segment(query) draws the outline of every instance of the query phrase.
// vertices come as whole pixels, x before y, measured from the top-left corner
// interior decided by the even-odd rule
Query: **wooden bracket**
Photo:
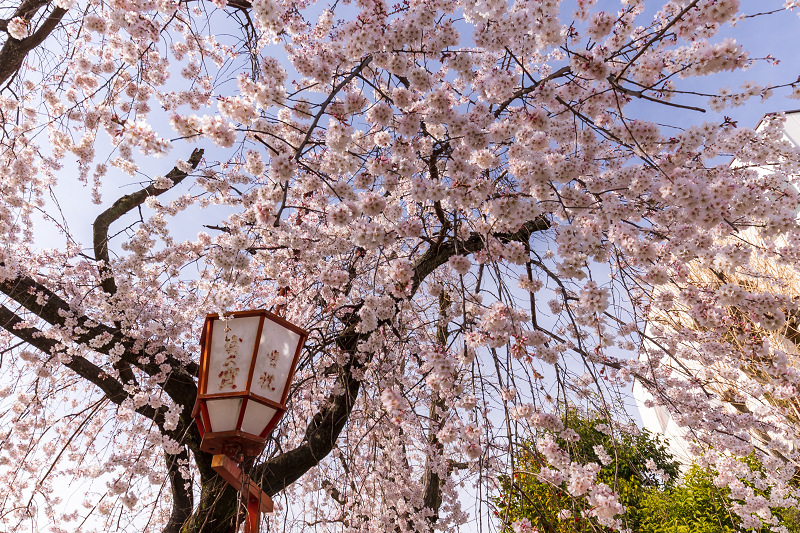
[[[232,459],[225,455],[213,455],[211,467],[216,472],[232,486],[239,491],[248,497],[248,502],[255,499],[258,503],[260,512],[265,513],[271,513],[274,508],[273,502],[269,496],[261,490],[257,484],[243,473],[239,467]]]

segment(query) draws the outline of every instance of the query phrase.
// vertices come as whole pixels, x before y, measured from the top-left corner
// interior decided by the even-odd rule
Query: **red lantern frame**
[[[195,419],[202,439],[200,450],[214,454],[224,454],[238,462],[245,457],[254,457],[261,453],[266,443],[267,437],[286,411],[286,401],[292,379],[294,375],[301,351],[308,336],[307,331],[266,310],[250,310],[231,313],[223,317],[218,314],[210,314],[206,316],[200,341],[201,349],[198,392],[192,415]],[[260,317],[245,387],[241,391],[208,393],[212,337],[214,322],[249,317]],[[251,391],[263,330],[266,321],[270,321],[298,335],[299,339],[286,379],[279,403]],[[213,431],[207,402],[222,399],[242,399],[234,429],[223,431]],[[242,429],[242,424],[250,401],[275,410],[274,414],[265,427],[258,435]]]

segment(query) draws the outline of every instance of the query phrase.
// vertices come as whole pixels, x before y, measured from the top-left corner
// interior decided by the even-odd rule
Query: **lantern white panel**
[[[301,338],[299,334],[273,321],[266,319],[263,328],[259,348],[259,352],[250,389],[253,393],[277,402],[280,402],[297,348]]]
[[[241,427],[242,431],[255,435],[259,435],[265,428],[276,412],[276,409],[267,406],[251,400],[247,403]]]
[[[255,316],[222,320],[213,320],[212,327],[208,379],[206,394],[211,394],[223,392],[241,392],[245,391],[256,339],[260,317]]]
[[[211,431],[216,432],[231,431],[235,429],[239,416],[242,402],[242,398],[224,398],[226,399],[207,400],[206,404],[211,425]]]

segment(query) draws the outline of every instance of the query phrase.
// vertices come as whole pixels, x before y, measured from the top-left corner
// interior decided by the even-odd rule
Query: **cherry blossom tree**
[[[603,430],[616,435],[634,376],[694,434],[701,460],[716,467],[746,527],[776,524],[771,509],[795,505],[798,432],[796,357],[796,291],[782,283],[731,282],[768,276],[750,267],[755,256],[794,271],[800,252],[800,229],[796,221],[799,152],[782,137],[783,115],[770,116],[756,132],[730,119],[702,122],[702,110],[721,111],[779,91],[800,95],[794,84],[744,82],[740,89],[699,92],[693,79],[720,73],[735,77],[758,60],[721,32],[741,16],[738,0],[678,0],[647,8],[642,0],[567,5],[555,0],[432,0],[317,2],[309,0],[26,0],[0,8],[0,294],[0,481],[0,521],[5,529],[227,532],[241,520],[238,496],[212,471],[190,414],[195,401],[199,330],[206,313],[266,307],[311,331],[289,399],[290,408],[260,457],[244,467],[282,507],[264,527],[381,531],[455,530],[470,519],[464,499],[470,490],[487,506],[500,474],[514,471],[515,449],[530,429],[562,430],[563,406],[581,403],[610,418]],[[589,502],[596,523],[620,529],[622,507],[593,465],[573,460],[552,438],[538,443],[547,482]],[[692,116],[693,125],[670,129],[647,119],[665,111]],[[84,480],[90,488],[65,503],[64,486]],[[736,460],[751,453],[765,466],[756,474]],[[794,16],[787,7],[758,16]],[[788,342],[768,333],[784,328]]]

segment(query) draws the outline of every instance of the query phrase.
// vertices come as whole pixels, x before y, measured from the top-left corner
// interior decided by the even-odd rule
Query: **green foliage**
[[[598,475],[598,480],[609,485],[619,496],[619,502],[628,509],[625,517],[628,526],[635,531],[640,521],[640,501],[650,490],[661,489],[669,486],[647,466],[648,460],[652,460],[657,470],[661,470],[669,480],[675,479],[679,471],[678,463],[671,457],[663,443],[646,431],[634,435],[615,431],[612,436],[598,429],[608,425],[607,420],[596,416],[581,416],[574,410],[569,410],[564,420],[565,426],[576,432],[581,439],[572,441],[559,437],[556,442],[576,461],[602,463],[595,450],[596,445],[602,446],[613,460],[607,465],[603,465]],[[502,494],[496,501],[499,515],[507,524],[525,517],[542,532],[559,533],[607,530],[592,519],[583,518],[582,511],[589,509],[587,502],[583,498],[575,499],[563,489],[539,481],[536,475],[545,466],[543,457],[536,451],[532,441],[525,444],[525,451],[519,455],[513,478],[501,477]],[[557,515],[564,509],[571,511],[572,519],[560,520]]]
[[[663,491],[649,491],[641,502],[640,512],[642,519],[638,533],[731,533],[742,530],[737,517],[728,511],[731,501],[729,497],[730,491],[726,488],[720,488],[714,485],[713,478],[716,472],[693,465],[683,476],[680,484]],[[776,509],[774,513],[781,525],[787,528],[790,533],[800,533],[800,512],[796,509]],[[762,465],[752,456],[742,459],[753,471],[762,470]],[[755,491],[758,495],[769,496],[762,491]],[[760,530],[765,533],[769,530],[765,527]]]
[[[639,504],[639,527],[635,531],[642,533],[731,533],[737,530],[734,517],[728,512],[727,507],[730,503],[727,489],[719,489],[712,483],[712,472],[693,465],[683,477],[680,484],[665,490],[650,490],[644,495]]]
[[[615,433],[614,438],[596,429],[606,424],[603,418],[580,416],[574,409],[565,416],[565,425],[577,433],[580,439],[572,443],[559,436],[557,443],[580,463],[601,462],[593,447],[601,445],[612,458],[610,464],[602,466],[597,479],[607,484],[618,494],[620,503],[626,507],[624,525],[634,533],[731,533],[742,531],[739,519],[729,511],[731,503],[729,489],[716,487],[712,481],[717,472],[694,465],[678,480],[679,468],[661,440],[645,431],[637,435]],[[539,481],[536,474],[547,465],[541,454],[536,451],[532,440],[524,444],[524,452],[518,454],[513,477],[501,476],[501,494],[495,501],[498,515],[505,525],[526,517],[541,533],[578,533],[609,530],[584,516],[582,512],[590,508],[585,498],[574,498],[564,489]],[[783,509],[774,511],[780,522],[791,533],[800,533],[800,512],[796,509]],[[753,471],[762,470],[762,466],[753,456],[743,459]],[[560,520],[557,515],[563,510],[571,511],[572,518]],[[664,473],[666,481],[653,473],[653,466]]]
[[[781,509],[775,513],[778,517],[782,525],[784,525],[788,529],[790,533],[800,533],[800,511],[796,508],[787,508],[785,509]]]

